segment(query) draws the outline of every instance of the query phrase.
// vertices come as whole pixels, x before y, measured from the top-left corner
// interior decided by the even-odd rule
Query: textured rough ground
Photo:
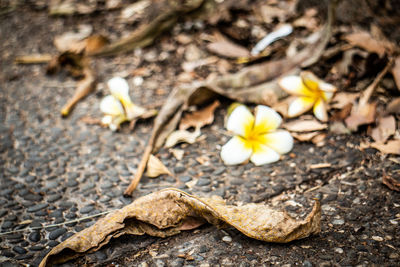
[[[0,72],[0,232],[11,232],[0,236],[0,262],[37,264],[48,250],[74,233],[93,223],[94,219],[70,222],[75,219],[122,207],[133,200],[121,196],[136,169],[151,127],[151,122],[139,123],[132,134],[125,126],[120,133],[112,133],[107,129],[82,123],[79,118],[88,115],[99,116],[98,102],[106,92],[104,82],[115,75],[128,74],[140,66],[153,70],[141,85],[133,88],[131,94],[134,101],[144,105],[160,104],[176,83],[176,77],[181,71],[182,53],[175,53],[175,46],[180,45],[167,36],[161,38],[155,46],[119,57],[95,60],[100,80],[99,89],[76,107],[68,119],[59,117],[59,109],[73,93],[74,81],[62,74],[54,77],[46,77],[44,66],[15,66],[12,62],[15,55],[42,52],[55,52],[52,43],[54,36],[70,29],[81,22],[92,23],[97,32],[122,34],[130,30],[114,23],[115,15],[99,15],[75,18],[49,18],[45,11],[34,11],[28,7],[21,7],[0,17],[0,41],[1,47]],[[296,143],[292,154],[284,156],[283,161],[263,167],[255,167],[250,164],[225,168],[219,156],[219,147],[229,139],[222,125],[227,102],[217,110],[215,123],[203,130],[204,139],[193,145],[180,145],[185,151],[184,159],[177,161],[168,150],[161,150],[158,155],[177,177],[144,178],[132,197],[136,198],[165,187],[175,186],[188,192],[203,195],[217,194],[227,199],[230,203],[271,202],[284,204],[288,212],[305,214],[310,210],[311,198],[318,197],[322,199],[322,231],[320,235],[285,245],[270,244],[250,239],[231,229],[221,230],[208,226],[165,239],[149,237],[127,238],[122,236],[97,252],[64,266],[84,265],[103,266],[107,265],[172,266],[251,266],[255,265],[322,266],[373,265],[396,266],[400,260],[400,238],[398,234],[400,219],[400,194],[390,190],[380,182],[383,174],[399,175],[400,157],[383,157],[374,149],[359,151],[358,146],[363,136],[329,135],[323,147],[302,143]],[[203,29],[194,27],[175,27],[173,32],[191,34]],[[332,163],[331,168],[310,169],[311,164]],[[43,227],[51,224],[59,225],[37,230],[17,231],[32,227]]]

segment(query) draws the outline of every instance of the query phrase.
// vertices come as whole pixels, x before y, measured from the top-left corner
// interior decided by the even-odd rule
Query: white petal
[[[118,99],[123,105],[126,108],[124,109],[128,109],[132,108],[133,104],[133,103],[129,95],[129,86],[126,80],[120,77],[115,77],[111,79],[107,83],[112,95]]]
[[[244,137],[248,136],[252,129],[254,124],[254,117],[251,113],[247,108],[246,106],[242,105],[240,105],[234,109],[228,119],[227,124],[227,129],[232,132],[243,137]]]
[[[264,144],[280,154],[284,154],[292,150],[293,146],[293,138],[289,132],[284,130],[279,130],[274,132],[265,134],[263,137],[265,138],[265,142]]]
[[[253,133],[259,133],[257,134],[266,133],[272,131],[278,128],[282,121],[282,119],[280,115],[274,110],[269,107],[262,105],[260,105],[256,107],[255,112],[255,121],[253,131]]]
[[[311,109],[315,102],[315,101],[313,98],[309,97],[298,97],[289,105],[288,114],[289,117],[295,117],[300,115],[306,112]]]
[[[334,92],[322,91],[321,90],[321,94],[326,103],[329,103],[331,100],[334,94]]]
[[[304,84],[301,77],[292,75],[293,76],[287,76],[279,80],[279,84],[281,88],[289,94],[291,95],[300,96],[311,96],[315,94],[309,90]]]
[[[321,90],[326,92],[330,92],[332,93],[336,91],[337,89],[334,85],[321,81],[319,84],[320,91]]]
[[[129,86],[127,82],[124,78],[118,77],[114,77],[107,82],[107,84],[112,94],[121,94],[125,95],[129,94]]]
[[[221,152],[221,157],[223,161],[226,165],[233,165],[242,163],[249,159],[252,153],[252,149],[251,146],[246,145],[246,141],[242,138],[238,136],[235,136],[231,139],[222,147]]]
[[[115,116],[119,115],[124,114],[124,110],[121,104],[114,96],[110,95],[108,95],[101,100],[100,105],[100,109],[103,113]]]
[[[252,155],[250,159],[256,166],[258,166],[278,161],[280,158],[280,154],[275,151],[267,146],[260,144],[259,144]]]
[[[110,125],[112,123],[112,119],[113,119],[111,115],[107,115],[103,116],[103,117],[101,121],[102,124],[106,125]]]
[[[327,109],[326,103],[325,103],[323,99],[320,98],[315,104],[313,110],[315,117],[321,121],[325,122],[328,120]]]

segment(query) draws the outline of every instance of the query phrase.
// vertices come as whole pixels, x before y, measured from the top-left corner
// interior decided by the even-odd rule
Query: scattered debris
[[[147,169],[146,176],[152,178],[158,177],[159,176],[163,174],[167,174],[168,175],[173,176],[173,175],[168,169],[156,156],[152,155],[151,154],[147,165]]]
[[[294,240],[301,239],[320,232],[321,209],[320,203],[316,200],[312,210],[304,220],[295,220],[283,211],[278,211],[263,204],[248,204],[240,206],[227,205],[223,199],[218,197],[206,198],[200,198],[186,193],[177,189],[165,189],[140,198],[124,208],[114,211],[91,226],[77,233],[52,249],[44,258],[39,266],[42,267],[53,264],[59,264],[80,256],[85,253],[90,253],[98,250],[112,239],[124,235],[141,235],[146,234],[159,237],[166,237],[178,234],[183,230],[193,229],[207,222],[219,226],[226,225],[234,227],[248,237],[268,242],[286,243]]]
[[[371,136],[374,140],[376,142],[380,142],[385,143],[388,139],[391,136],[395,134],[396,128],[396,122],[394,117],[392,116],[386,116],[388,117],[383,117],[378,119],[377,127],[373,128],[371,132]]]
[[[385,174],[384,174],[382,178],[382,182],[392,190],[400,192],[400,176],[395,177]]]
[[[284,128],[291,132],[305,132],[318,131],[327,129],[327,124],[324,124],[314,119],[308,119],[306,120],[302,119],[298,119],[300,120],[291,121],[283,124]]]
[[[256,56],[266,49],[266,47],[270,45],[272,43],[292,33],[293,29],[293,27],[289,24],[284,24],[274,31],[270,33],[258,42],[255,46],[251,51],[251,56]]]
[[[400,140],[390,140],[385,144],[386,143],[377,142],[371,143],[369,146],[376,149],[385,154],[391,154],[400,155]]]
[[[181,120],[179,125],[179,129],[181,130],[185,130],[190,128],[191,127],[195,127],[193,128],[199,129],[206,125],[212,124],[214,120],[214,112],[216,108],[220,105],[220,103],[217,99],[213,103],[202,109],[194,112],[192,113],[185,114]]]
[[[192,144],[196,142],[197,138],[199,137],[201,133],[199,128],[196,128],[194,132],[190,132],[186,130],[177,130],[171,133],[168,137],[165,142],[165,147],[169,148],[174,146],[179,143],[185,142],[186,143]]]

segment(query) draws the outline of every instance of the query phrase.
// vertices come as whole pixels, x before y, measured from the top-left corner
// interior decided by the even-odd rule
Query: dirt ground
[[[94,223],[96,214],[122,207],[136,198],[166,187],[175,187],[200,196],[220,195],[231,203],[264,203],[282,205],[292,216],[303,217],[310,211],[315,196],[322,202],[322,229],[321,234],[287,244],[272,244],[250,239],[233,229],[220,229],[209,225],[165,239],[146,236],[118,238],[95,253],[85,255],[62,266],[278,266],[400,266],[400,193],[390,189],[381,182],[384,175],[399,177],[400,157],[385,155],[372,148],[360,150],[360,143],[369,138],[364,128],[352,135],[328,133],[324,145],[320,146],[305,142],[296,142],[292,152],[276,163],[260,167],[249,164],[225,167],[219,156],[220,148],[229,138],[223,126],[227,108],[231,101],[222,98],[213,124],[202,129],[203,139],[192,145],[182,144],[177,146],[185,151],[183,159],[178,161],[168,149],[161,149],[157,155],[176,177],[162,176],[155,179],[144,177],[130,199],[122,195],[136,170],[152,126],[152,120],[139,122],[132,133],[126,124],[116,133],[96,125],[89,125],[81,120],[85,116],[100,117],[99,104],[102,97],[107,94],[106,81],[115,76],[125,76],[131,85],[131,96],[135,103],[150,107],[159,107],[172,89],[185,81],[206,78],[211,72],[232,72],[241,67],[229,61],[201,67],[189,76],[182,69],[182,63],[193,57],[200,58],[209,55],[204,46],[203,33],[210,33],[212,29],[201,21],[181,21],[169,32],[157,39],[154,45],[119,56],[95,59],[92,64],[100,80],[96,91],[79,103],[68,118],[62,119],[58,111],[73,93],[75,81],[64,72],[47,77],[45,65],[15,65],[15,56],[37,53],[57,53],[53,45],[54,37],[84,24],[93,25],[93,31],[115,39],[130,32],[134,27],[118,22],[119,11],[96,12],[89,15],[58,17],[50,17],[47,11],[38,4],[28,4],[0,13],[0,232],[0,266],[30,265],[35,267],[49,250],[73,234]],[[393,97],[400,95],[388,77],[385,83]],[[322,61],[313,68],[322,75],[326,68]],[[330,167],[313,169],[311,165],[330,162]],[[280,40],[275,46],[287,45],[286,40]],[[83,220],[75,220],[86,216],[93,217]],[[27,228],[40,227],[34,231]]]

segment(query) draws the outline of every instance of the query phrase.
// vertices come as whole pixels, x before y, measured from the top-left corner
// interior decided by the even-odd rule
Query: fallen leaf
[[[318,28],[318,21],[316,17],[318,14],[318,10],[315,8],[310,8],[306,10],[304,15],[293,22],[293,26],[296,27],[303,27],[309,30],[314,31]]]
[[[298,140],[303,142],[310,141],[316,136],[320,133],[317,131],[314,132],[302,133],[291,132],[291,135]]]
[[[385,154],[391,154],[400,155],[400,140],[389,140],[386,144],[378,142],[371,143],[369,146],[376,149]]]
[[[383,117],[378,119],[378,123],[377,127],[373,128],[371,133],[371,137],[373,138],[375,142],[380,142],[385,143],[386,141],[391,135],[395,134],[396,128],[396,122],[394,117],[392,116],[386,116],[388,117]]]
[[[97,1],[84,1],[64,0],[51,0],[49,6],[49,14],[52,15],[56,16],[63,15],[84,14],[89,14],[94,12],[97,8]]]
[[[339,92],[335,94],[330,104],[331,107],[337,109],[342,109],[348,105],[350,104],[354,104],[356,99],[360,96],[360,93],[353,93],[343,92]]]
[[[180,149],[170,149],[170,151],[173,155],[178,161],[182,160],[184,154],[184,150]]]
[[[391,114],[400,114],[400,97],[396,97],[398,98],[394,98],[387,106],[386,109],[386,113]]]
[[[397,56],[394,62],[394,66],[392,67],[391,72],[393,76],[395,82],[398,90],[400,90],[400,56]]]
[[[360,125],[369,124],[373,123],[375,121],[376,103],[367,103],[363,106],[359,105],[353,106],[351,114],[348,118],[345,119],[346,127],[353,131],[356,131]]]
[[[92,32],[93,28],[91,25],[84,24],[80,25],[79,24],[77,31],[73,31],[64,33],[62,35],[56,36],[54,40],[54,44],[58,51],[60,52],[73,51],[78,53],[84,49],[85,45],[82,41],[86,38],[89,37]]]
[[[195,131],[191,132],[184,130],[177,130],[171,133],[166,140],[165,145],[166,148],[172,147],[179,143],[183,142],[191,144],[195,143],[197,139],[200,135],[201,134],[200,129],[196,129]]]
[[[191,127],[198,129],[202,128],[203,126],[211,124],[214,120],[214,112],[216,108],[220,105],[220,102],[217,100],[211,104],[204,108],[195,112],[187,114],[184,115],[180,122],[179,129],[181,130],[185,130]]]
[[[304,238],[320,232],[321,209],[320,204],[317,200],[312,210],[304,220],[295,220],[284,211],[279,211],[265,205],[252,203],[240,206],[227,205],[221,197],[201,198],[191,195],[177,189],[165,189],[140,198],[121,209],[112,212],[89,227],[77,233],[55,247],[45,256],[38,267],[43,267],[47,265],[58,264],[80,256],[84,254],[96,251],[106,244],[112,239],[126,234],[133,235],[141,235],[146,234],[158,237],[168,237],[179,233],[189,220],[192,228],[205,222],[220,226],[232,226],[248,237],[268,242],[285,243],[295,240]]]
[[[353,131],[356,131],[360,125],[373,123],[375,120],[376,106],[376,102],[372,103],[368,103],[374,91],[382,79],[391,68],[393,64],[393,59],[390,59],[384,69],[379,73],[371,84],[363,91],[357,104],[353,105],[352,109],[351,114],[345,121],[348,128]]]
[[[312,138],[311,142],[315,144],[316,146],[320,147],[325,145],[326,136],[328,136],[324,133],[319,133],[319,134]]]
[[[323,130],[327,128],[327,124],[322,123],[315,119],[307,120],[298,119],[298,120],[288,122],[288,123],[283,124],[283,127],[288,130],[292,132],[306,132]]]
[[[400,192],[400,176],[394,177],[390,175],[384,174],[382,178],[382,182],[392,190]]]
[[[355,46],[359,47],[371,53],[375,53],[379,55],[381,57],[385,54],[387,49],[385,46],[387,46],[385,42],[380,41],[373,38],[369,32],[363,31],[359,31],[357,32],[351,33],[344,36],[344,40],[345,40],[352,45]]]
[[[158,158],[151,154],[149,160],[147,164],[147,169],[146,176],[153,178],[157,177],[163,174],[167,174],[168,175],[173,176],[171,172],[168,169]]]
[[[248,57],[250,56],[250,53],[246,48],[232,42],[226,39],[226,40],[219,41],[210,43],[207,46],[207,50],[217,55],[229,58],[233,58]]]

